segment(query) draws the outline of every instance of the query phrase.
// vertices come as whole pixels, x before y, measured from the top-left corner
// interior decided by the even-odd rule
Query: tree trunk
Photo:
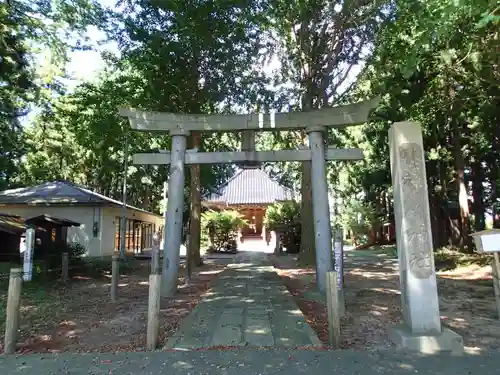
[[[460,211],[460,241],[459,245],[462,250],[471,250],[471,240],[469,235],[470,233],[470,214],[468,204],[468,200],[467,191],[465,183],[465,172],[464,174],[465,164],[461,147],[460,136],[460,128],[458,122],[454,119],[452,119],[452,133],[453,155],[455,163],[455,179],[458,196],[458,200]]]
[[[497,182],[499,177],[500,170],[499,166],[500,154],[500,125],[497,125],[492,138],[492,159],[490,169],[490,174],[491,196],[492,208],[493,228],[500,228],[500,223],[499,210],[497,206],[498,192],[498,186]]]
[[[483,188],[484,175],[482,165],[479,159],[472,164],[473,184],[472,186],[474,202],[474,228],[477,232],[485,229],[485,217],[484,194],[484,186]]]
[[[190,221],[189,233],[190,235],[190,241],[188,245],[189,258],[192,265],[199,266],[203,265],[200,252],[201,230],[201,193],[200,170],[200,165],[192,165],[190,170],[191,176],[191,184],[190,188],[191,192]],[[194,148],[200,148],[201,142],[201,136],[200,132],[192,132],[191,139],[191,146]]]
[[[460,239],[460,235],[459,230],[454,224],[450,212],[449,204],[448,187],[448,163],[443,160],[439,160],[438,162],[440,185],[441,187],[439,197],[441,211],[444,225],[441,226],[440,241],[440,246],[450,245],[454,245],[459,243]]]
[[[311,171],[311,161],[305,161],[302,165],[301,205],[301,239],[299,259],[300,263],[306,265],[311,265],[315,264],[315,238],[312,207],[312,194]]]

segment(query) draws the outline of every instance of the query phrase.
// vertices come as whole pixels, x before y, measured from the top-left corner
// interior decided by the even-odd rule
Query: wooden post
[[[15,353],[18,336],[21,293],[23,269],[19,268],[14,268],[10,270],[10,275],[8,291],[7,305],[5,331],[4,352],[6,354],[11,354]]]
[[[147,339],[146,346],[147,350],[155,350],[157,345],[158,336],[159,330],[159,320],[161,288],[161,275],[160,271],[159,262],[157,262],[157,266],[151,273],[149,277],[149,289],[148,312]]]
[[[156,232],[153,236],[152,250],[151,257],[151,267],[150,274],[152,274],[156,273],[156,270],[160,270],[160,238],[159,236]]]
[[[498,319],[500,319],[500,263],[499,256],[498,252],[495,252],[493,261],[492,265],[493,277],[493,282],[495,295],[495,299],[497,308],[498,315]]]
[[[332,347],[337,349],[340,348],[340,324],[339,303],[337,283],[337,272],[333,271],[329,271],[326,275],[327,299],[328,324],[329,328],[329,340]]]
[[[118,287],[119,271],[119,255],[113,253],[112,258],[112,271],[111,292],[111,300],[112,302],[116,302],[117,298]]]
[[[275,235],[275,248],[274,253],[277,255],[281,255],[281,231],[277,230],[274,231]]]
[[[62,281],[65,283],[67,283],[69,278],[69,256],[67,252],[63,252],[65,253],[62,253]]]

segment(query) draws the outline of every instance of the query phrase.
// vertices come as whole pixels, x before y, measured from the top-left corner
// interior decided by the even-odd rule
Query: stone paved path
[[[183,322],[174,336],[169,339],[165,347],[167,349],[192,349],[219,346],[281,347],[318,346],[322,345],[315,333],[306,321],[304,316],[293,300],[287,289],[280,281],[273,267],[264,254],[260,253],[245,252],[236,255],[234,261],[220,276],[213,287],[199,304]]]
[[[447,355],[428,356],[389,351],[375,352],[344,350],[337,351],[284,350],[280,349],[266,350],[249,349],[222,351],[214,350],[200,351],[147,352],[104,354],[93,353],[83,354],[62,353],[57,355],[46,354],[15,356],[0,356],[0,375],[47,375],[51,374],[82,375],[160,375],[271,375],[275,374],[298,375],[416,375],[420,374],[445,375],[499,375],[500,359],[496,352],[454,357]]]

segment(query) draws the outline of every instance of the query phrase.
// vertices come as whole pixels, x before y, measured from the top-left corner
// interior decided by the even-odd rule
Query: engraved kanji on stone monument
[[[401,164],[402,180],[402,191],[405,198],[404,204],[403,215],[405,222],[405,229],[404,234],[406,238],[408,248],[409,270],[413,276],[419,279],[427,278],[433,273],[431,247],[430,244],[432,240],[429,235],[429,231],[426,225],[426,212],[427,205],[421,203],[428,199],[423,184],[426,180],[422,167],[424,161],[418,145],[414,143],[404,143],[399,146],[399,155]]]

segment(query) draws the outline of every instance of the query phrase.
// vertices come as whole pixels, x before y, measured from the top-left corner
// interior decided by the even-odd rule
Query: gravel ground
[[[143,353],[91,354],[30,355],[15,357],[0,357],[0,374],[44,375],[48,374],[95,375],[99,374],[142,375],[151,374],[216,375],[237,374],[241,375],[296,374],[330,374],[341,375],[402,374],[465,375],[476,374],[480,375],[497,374],[500,367],[500,357],[493,355],[465,355],[460,357],[411,355],[400,352],[380,351],[354,351],[350,350],[336,351],[235,350],[231,351],[186,351]]]
[[[393,257],[370,251],[351,250],[346,252],[344,280],[344,289],[347,314],[341,319],[341,349],[354,349],[359,350],[388,348],[392,346],[388,336],[391,327],[401,321],[399,275],[397,261]],[[462,336],[466,347],[475,351],[500,351],[500,321],[497,316],[492,280],[491,266],[470,265],[443,272],[437,272],[438,291],[442,324],[453,330]],[[291,292],[310,324],[324,343],[328,342],[327,315],[324,298],[316,292],[314,268],[301,268],[297,263],[294,256],[273,257],[278,273]]]

